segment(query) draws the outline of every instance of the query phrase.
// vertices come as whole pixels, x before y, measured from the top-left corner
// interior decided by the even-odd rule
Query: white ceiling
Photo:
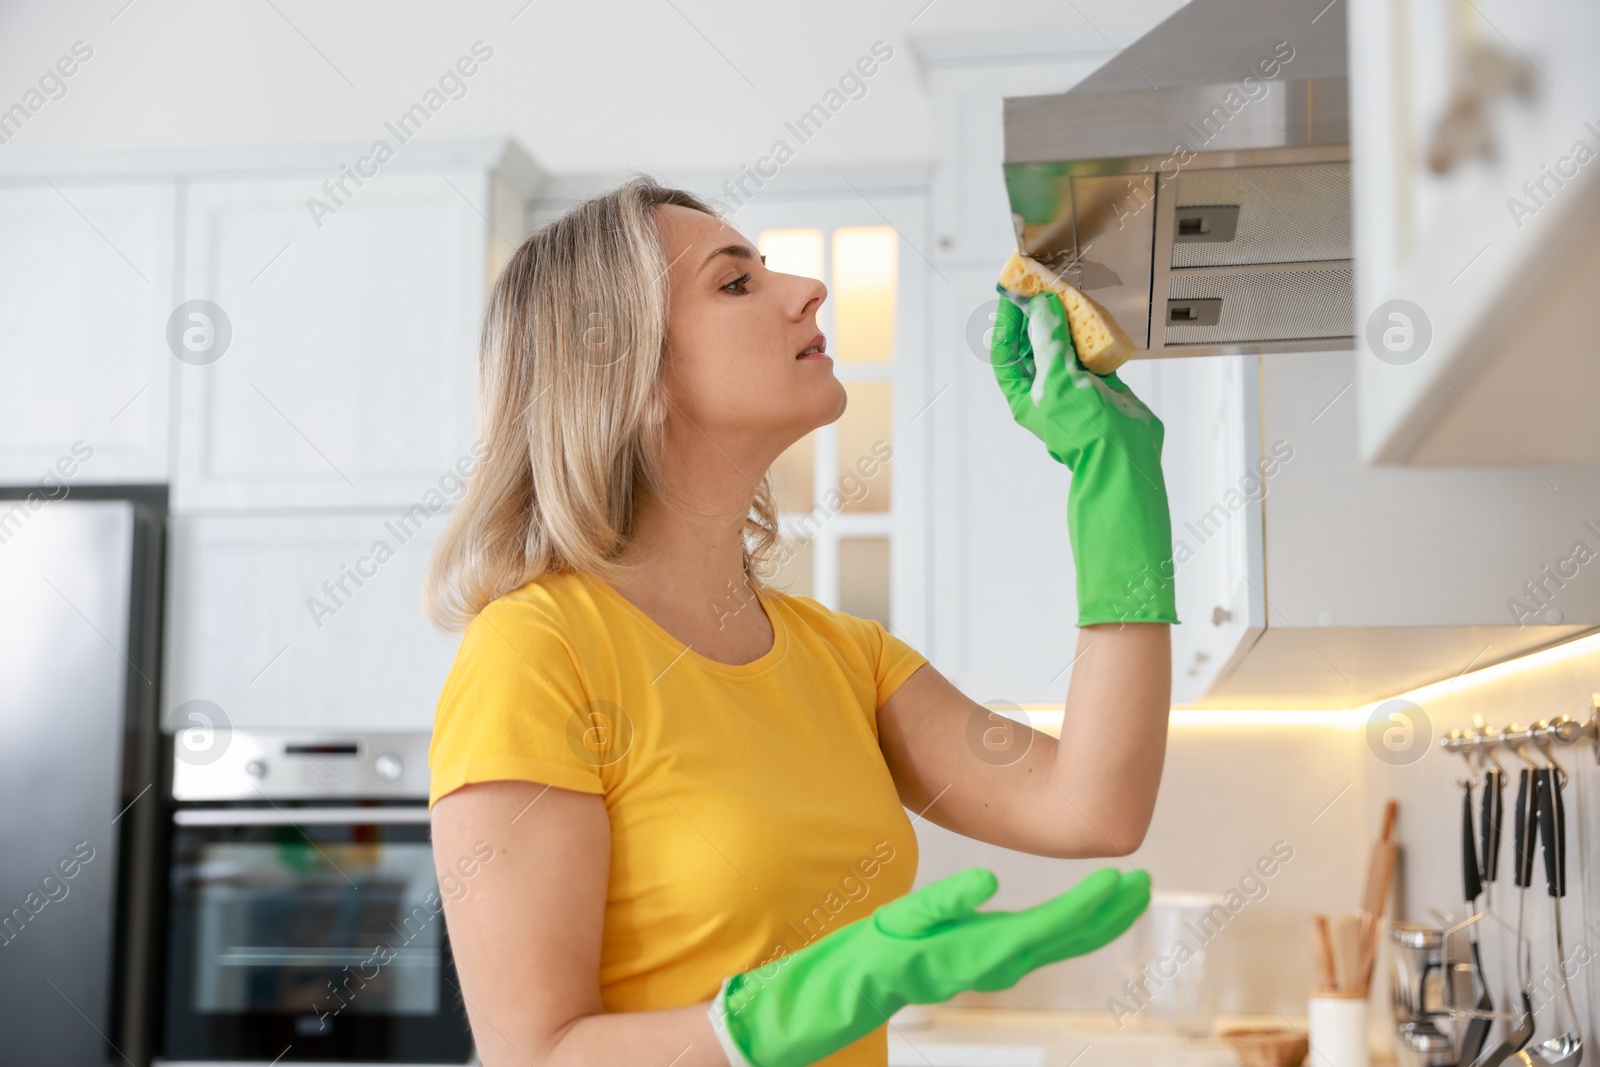
[[[925,163],[929,153],[924,75],[911,41],[1013,37],[1108,50],[1129,43],[1181,5],[1177,0],[1019,0],[1002,6],[983,0],[817,0],[784,6],[684,0],[407,2],[288,0],[99,0],[81,5],[32,0],[0,0],[0,110],[16,103],[44,71],[81,39],[94,55],[0,152],[112,146],[126,148],[379,138],[388,121],[417,101],[479,39],[494,50],[459,98],[448,101],[428,122],[424,136],[511,135],[545,168],[558,173],[602,173],[635,165],[664,173],[737,167],[766,153],[788,121],[812,106],[880,39],[895,53],[867,83],[866,96],[849,101],[793,162],[799,168]]]

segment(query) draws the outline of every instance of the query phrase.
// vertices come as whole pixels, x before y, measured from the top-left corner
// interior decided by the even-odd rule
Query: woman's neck
[[[743,531],[753,498],[743,498],[736,504],[708,505],[703,503],[688,510],[670,508],[657,500],[643,503],[636,518],[633,541],[623,558],[637,568],[618,590],[636,602],[646,601],[709,618],[717,617],[716,605],[731,601],[737,605],[750,595],[745,583]]]

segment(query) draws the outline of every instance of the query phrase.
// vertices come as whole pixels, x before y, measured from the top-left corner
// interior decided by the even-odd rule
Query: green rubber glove
[[[1020,912],[977,912],[976,907],[997,891],[997,877],[988,869],[971,867],[916,890],[770,964],[726,978],[709,1008],[713,1026],[732,1067],[803,1067],[867,1035],[908,1003],[941,1003],[962,990],[1006,990],[1038,966],[1094,951],[1126,931],[1149,904],[1150,880],[1143,870],[1122,874],[1112,867],[1100,868],[1062,895]]]
[[[1103,377],[1088,371],[1078,359],[1059,297],[1048,291],[1029,298],[996,284],[1001,298],[991,339],[990,360],[1016,421],[1042,440],[1051,456],[1074,472],[1068,494],[1068,526],[1076,570],[1078,626],[1116,622],[1177,622],[1170,512],[1160,458],[1165,426],[1114,372]]]

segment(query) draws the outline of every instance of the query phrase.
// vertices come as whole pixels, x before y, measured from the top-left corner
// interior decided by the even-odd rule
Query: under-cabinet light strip
[[[1354,729],[1362,727],[1376,708],[1392,700],[1407,700],[1417,705],[1525,673],[1543,670],[1572,659],[1600,655],[1600,633],[1595,633],[1512,659],[1353,708],[1340,710],[1246,709],[1173,709],[1168,722],[1175,727],[1308,727]],[[1019,715],[999,708],[995,711],[1057,736],[1065,714],[1063,708],[1043,705],[1022,705]],[[1573,717],[1587,716],[1589,708],[1573,708]]]

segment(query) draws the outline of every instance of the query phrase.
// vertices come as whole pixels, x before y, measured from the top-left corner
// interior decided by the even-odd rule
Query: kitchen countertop
[[[917,1010],[905,1009],[891,1019],[889,1033],[889,1067],[1226,1067],[1239,1067],[1231,1048],[1219,1038],[1196,1039],[1159,1031],[1126,1029],[1119,1032],[1105,1013],[937,1007]],[[1217,1016],[1213,1033],[1232,1027],[1273,1027],[1289,1025],[1305,1032],[1305,1017],[1285,1019],[1277,1015]],[[1373,1048],[1373,1065],[1393,1064],[1392,1049],[1383,1046],[1381,1033]]]

